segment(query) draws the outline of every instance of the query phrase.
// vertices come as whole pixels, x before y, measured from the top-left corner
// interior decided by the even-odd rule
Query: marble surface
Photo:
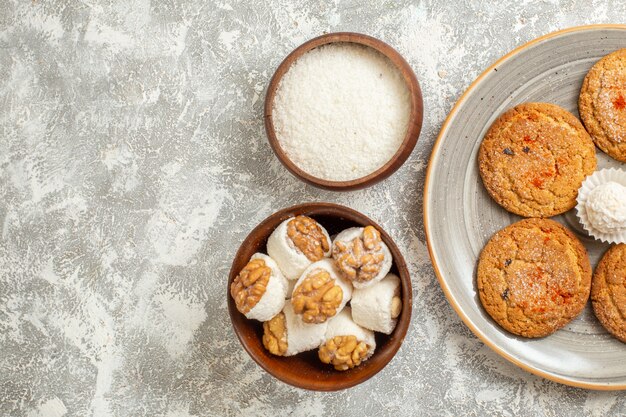
[[[474,337],[449,306],[436,281],[425,246],[421,203],[426,164],[436,134],[452,104],[483,68],[511,49],[546,32],[581,24],[625,21],[626,3],[615,1],[522,1],[514,3],[459,1],[419,2],[395,1],[375,2],[308,0],[192,1],[22,1],[0,0],[0,415],[23,416],[153,416],[290,415],[294,416],[367,415],[625,415],[626,397],[620,393],[592,392],[563,386],[526,373],[498,356]],[[376,219],[393,235],[409,263],[414,289],[414,313],[407,340],[390,365],[370,381],[342,393],[314,393],[283,385],[262,371],[242,350],[231,329],[226,308],[226,281],[231,259],[241,240],[258,222],[277,209],[306,201],[333,201],[353,207]],[[262,116],[263,94],[274,69],[289,51],[307,39],[326,32],[343,30],[367,33],[392,44],[407,58],[421,81],[426,109],[422,135],[410,159],[393,177],[366,190],[340,194],[308,187],[291,176],[274,158],[264,135]]]

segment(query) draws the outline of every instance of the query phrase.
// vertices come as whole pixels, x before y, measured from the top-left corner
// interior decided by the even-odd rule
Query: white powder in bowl
[[[318,178],[334,181],[347,181],[363,177],[377,170],[391,159],[403,141],[408,125],[411,107],[409,90],[400,72],[386,56],[371,48],[351,43],[333,43],[316,48],[306,53],[293,63],[280,82],[274,99],[273,120],[277,139],[290,160],[302,170]]]

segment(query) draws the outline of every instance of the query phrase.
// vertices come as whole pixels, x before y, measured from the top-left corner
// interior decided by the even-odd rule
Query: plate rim
[[[515,358],[505,350],[498,347],[466,316],[447,285],[435,259],[434,252],[431,242],[433,238],[429,229],[429,214],[428,209],[430,198],[430,188],[431,176],[434,166],[434,160],[440,151],[442,139],[456,115],[460,107],[483,79],[502,63],[532,46],[541,42],[572,32],[581,32],[591,30],[614,29],[626,31],[626,24],[593,24],[589,25],[576,26],[551,32],[531,40],[515,48],[498,59],[486,68],[467,88],[459,98],[448,114],[432,147],[425,178],[423,197],[423,219],[429,256],[437,279],[449,303],[457,314],[474,335],[492,350],[505,359],[530,373],[555,382],[570,386],[595,390],[610,391],[626,390],[626,383],[618,384],[582,382],[574,378],[563,377],[529,365]]]

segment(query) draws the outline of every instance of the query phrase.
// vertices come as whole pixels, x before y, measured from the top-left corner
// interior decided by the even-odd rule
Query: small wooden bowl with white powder
[[[341,191],[363,188],[387,178],[405,162],[415,146],[421,129],[423,114],[423,103],[419,83],[410,66],[398,52],[380,40],[358,33],[330,33],[308,41],[289,54],[277,69],[269,85],[265,103],[265,126],[270,144],[279,159],[288,170],[303,181],[322,188]]]

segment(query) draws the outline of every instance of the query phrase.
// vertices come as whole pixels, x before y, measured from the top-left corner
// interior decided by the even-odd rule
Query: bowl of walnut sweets
[[[330,203],[310,203],[284,209],[268,217],[247,236],[235,256],[228,281],[228,307],[234,330],[244,348],[263,369],[283,382],[305,389],[330,391],[348,388],[367,380],[385,367],[400,348],[409,327],[412,305],[411,281],[405,262],[397,246],[382,228],[366,216],[350,208]]]

